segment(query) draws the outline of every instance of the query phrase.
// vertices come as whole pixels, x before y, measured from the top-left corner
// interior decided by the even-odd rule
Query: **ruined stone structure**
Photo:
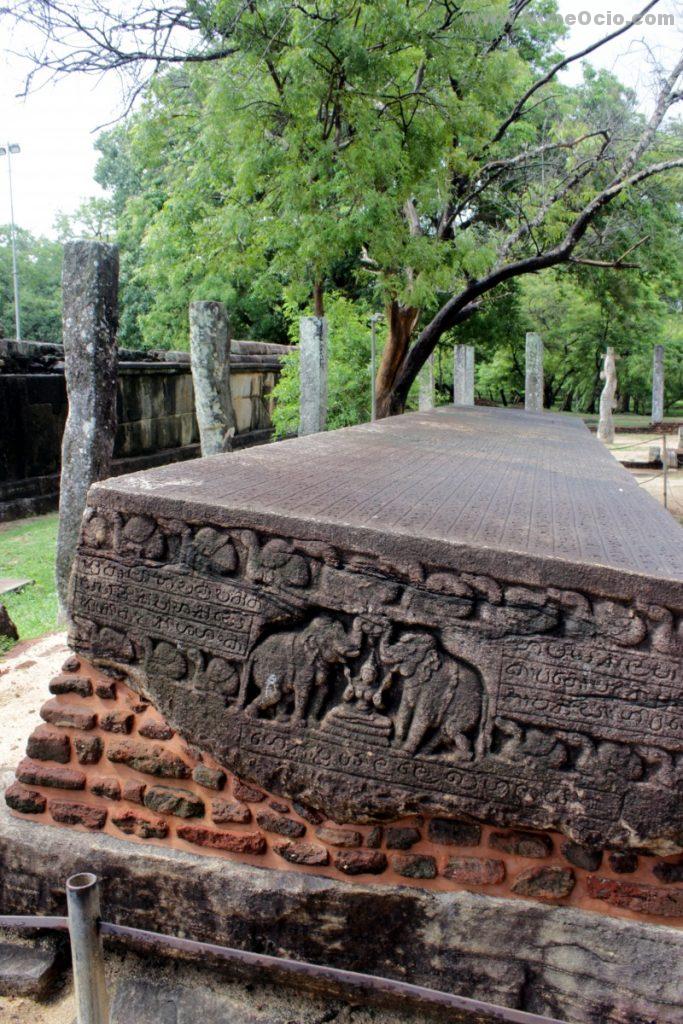
[[[67,412],[63,346],[0,339],[0,478],[0,521],[46,512],[58,506],[61,443]],[[118,423],[114,447],[112,473],[119,474],[198,457],[200,452],[189,352],[133,351],[119,349],[116,399]],[[230,385],[237,430],[232,447],[251,446],[271,439],[272,394],[287,347],[270,343],[232,340],[230,356]]]
[[[466,407],[416,414],[187,464],[181,477],[170,467],[99,483],[90,492],[71,589],[72,657],[58,678],[6,799],[15,814],[28,819],[278,870],[277,898],[299,921],[348,913],[349,943],[335,946],[337,962],[386,970],[361,903],[307,881],[304,889],[282,885],[280,869],[360,887],[371,919],[391,921],[396,943],[411,945],[411,978],[578,1020],[681,1022],[683,1012],[671,974],[683,919],[683,635],[683,548],[680,528],[577,422],[558,416]],[[469,915],[475,894],[479,955],[507,965],[507,982],[484,967],[444,976],[439,966],[462,956],[470,940],[445,915]],[[566,982],[538,950],[555,941],[581,945],[582,981]],[[628,973],[635,948],[649,965],[622,990],[606,963],[613,956]],[[418,937],[411,929],[415,889],[434,898]],[[519,954],[538,964],[521,979],[512,968],[518,937],[537,951]],[[202,934],[222,941],[222,924],[193,910]],[[289,954],[306,955],[283,923],[271,924]],[[162,896],[148,920],[168,919],[168,899]],[[169,885],[175,869],[155,861]],[[15,873],[26,870],[23,852],[13,860]],[[115,848],[101,848],[110,870]]]

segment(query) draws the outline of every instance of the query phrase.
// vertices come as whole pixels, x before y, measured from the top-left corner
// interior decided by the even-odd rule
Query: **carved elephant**
[[[327,615],[319,615],[300,631],[279,632],[268,637],[255,649],[247,666],[245,681],[256,686],[260,692],[249,706],[248,711],[253,714],[272,708],[280,710],[293,699],[292,722],[301,722],[308,717],[318,718],[327,693],[330,674],[335,665],[342,665],[360,654],[363,635],[361,620],[356,618],[348,633],[341,622]]]
[[[470,758],[472,754],[472,737],[480,722],[483,702],[483,686],[478,673],[466,663],[439,652],[435,638],[427,634],[409,632],[401,635],[396,643],[390,644],[385,636],[380,644],[380,657],[401,679],[401,698],[395,722],[395,736],[407,753],[454,751],[458,757]]]

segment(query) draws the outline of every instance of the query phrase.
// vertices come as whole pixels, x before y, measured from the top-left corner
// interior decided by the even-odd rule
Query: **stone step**
[[[57,952],[54,946],[43,946],[25,945],[8,941],[0,941],[0,995],[41,997],[46,994],[57,977],[58,971]]]

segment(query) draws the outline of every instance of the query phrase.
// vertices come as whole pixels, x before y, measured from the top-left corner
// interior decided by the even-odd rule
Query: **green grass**
[[[55,563],[58,514],[54,513],[33,519],[20,521],[0,529],[0,576],[30,578],[35,582],[18,593],[5,595],[1,598],[17,628],[21,640],[37,637],[57,629],[57,601],[55,579]],[[9,649],[13,642],[0,640],[0,651]]]

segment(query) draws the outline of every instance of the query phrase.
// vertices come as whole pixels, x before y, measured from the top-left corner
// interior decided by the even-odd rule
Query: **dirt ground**
[[[23,754],[27,738],[32,730],[40,724],[39,709],[49,696],[48,685],[51,678],[57,674],[68,654],[65,633],[54,633],[36,640],[18,644],[10,653],[0,659],[0,720],[2,724],[0,731],[0,773],[13,770]]]
[[[648,460],[650,447],[661,446],[662,435],[650,433],[635,434],[617,433],[614,444],[609,446],[610,452],[621,462]],[[672,515],[683,525],[683,469],[669,469],[667,473],[667,506]],[[639,485],[660,503],[664,505],[664,475],[661,467],[654,469],[629,469]],[[670,434],[666,440],[667,448],[676,448],[677,434]]]

